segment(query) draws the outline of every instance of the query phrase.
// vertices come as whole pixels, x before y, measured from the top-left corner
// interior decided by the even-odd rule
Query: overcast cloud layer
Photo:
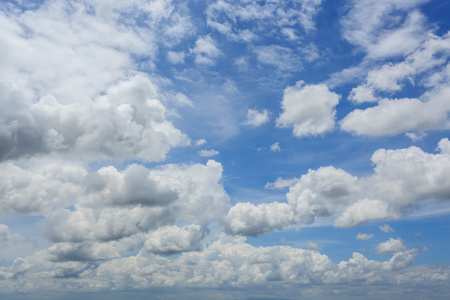
[[[73,299],[159,298],[194,299],[217,297],[224,299],[272,298],[295,299],[390,299],[444,299],[450,297],[448,223],[450,212],[450,41],[449,4],[436,0],[348,0],[338,4],[327,0],[273,1],[245,1],[223,0],[199,1],[157,0],[109,1],[5,1],[0,4],[0,298]]]

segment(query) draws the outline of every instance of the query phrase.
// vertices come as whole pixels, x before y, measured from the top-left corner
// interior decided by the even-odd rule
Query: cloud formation
[[[184,252],[178,258],[170,259],[149,253],[142,249],[137,255],[100,262],[96,266],[85,262],[48,262],[49,254],[44,251],[25,258],[16,260],[11,267],[0,267],[1,276],[0,287],[4,290],[7,285],[10,292],[19,289],[23,292],[34,291],[38,285],[42,291],[54,290],[81,291],[91,291],[99,289],[109,289],[120,290],[131,286],[142,289],[154,287],[230,287],[262,287],[269,284],[274,287],[283,286],[308,285],[312,283],[316,286],[349,284],[358,281],[358,285],[370,290],[381,285],[394,288],[402,287],[417,283],[422,287],[446,285],[449,274],[448,266],[436,269],[431,266],[416,266],[412,265],[417,256],[416,249],[410,249],[395,253],[392,258],[384,262],[370,260],[361,254],[356,252],[348,261],[334,263],[326,256],[314,250],[305,250],[284,246],[254,247],[248,244],[242,238],[234,239],[223,237],[207,246],[200,252]]]
[[[269,120],[269,114],[267,110],[265,109],[261,111],[256,110],[252,109],[248,109],[247,116],[247,120],[243,123],[246,125],[252,127],[258,127],[268,122]]]
[[[227,231],[233,234],[256,236],[265,232],[277,230],[292,224],[304,225],[311,224],[319,217],[334,217],[334,225],[338,227],[353,227],[374,220],[389,218],[399,218],[410,212],[412,208],[422,202],[431,201],[448,201],[450,197],[450,182],[446,182],[450,169],[450,158],[446,150],[448,146],[448,139],[442,139],[438,146],[442,153],[432,154],[424,152],[419,148],[413,146],[405,149],[393,150],[378,149],[372,156],[371,160],[375,166],[373,175],[359,178],[351,175],[345,171],[331,166],[309,171],[301,177],[289,182],[289,191],[286,195],[287,203],[275,202],[256,205],[248,203],[239,203],[231,207],[224,221]],[[384,231],[389,231],[389,227],[379,227]],[[413,178],[410,174],[416,174]]]
[[[304,81],[298,81],[295,86],[287,87],[284,91],[283,99],[281,105],[283,111],[276,120],[277,126],[282,128],[293,127],[293,133],[296,137],[311,136],[316,136],[333,130],[335,125],[335,116],[336,112],[335,107],[339,102],[340,96],[333,92],[330,92],[325,85],[304,85]]]

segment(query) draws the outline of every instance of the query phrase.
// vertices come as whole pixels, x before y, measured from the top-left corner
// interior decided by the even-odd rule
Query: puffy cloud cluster
[[[356,239],[361,240],[367,240],[373,238],[374,234],[358,233],[356,237]]]
[[[364,0],[362,1],[354,1],[349,13],[340,21],[343,27],[343,36],[350,42],[360,47],[368,53],[368,57],[372,59],[377,59],[390,57],[404,54],[412,51],[427,37],[428,29],[425,20],[425,16],[415,9],[420,5],[430,0],[414,0],[410,1],[392,0]]]
[[[0,192],[3,213],[12,210],[22,214],[37,215],[43,214],[47,218],[41,225],[42,232],[51,241],[56,243],[51,249],[57,260],[81,260],[104,259],[126,253],[136,247],[142,246],[148,238],[153,240],[146,244],[149,251],[160,252],[173,252],[191,249],[204,237],[206,231],[204,227],[210,219],[218,218],[223,215],[228,205],[228,197],[221,184],[222,168],[221,164],[211,160],[205,165],[197,164],[180,166],[176,165],[165,165],[153,170],[133,163],[122,172],[111,166],[101,168],[97,172],[89,173],[83,165],[58,161],[48,162],[40,162],[26,169],[10,162],[3,162],[1,170],[2,184]],[[173,245],[170,237],[178,233],[185,238]],[[177,221],[187,222],[191,224],[180,228],[174,227]],[[157,238],[166,234],[166,238]]]
[[[282,102],[282,112],[276,120],[278,127],[293,127],[293,133],[296,137],[311,136],[316,136],[333,130],[335,125],[335,116],[336,112],[335,107],[339,102],[340,96],[333,92],[329,91],[326,85],[321,84],[317,85],[304,85],[304,81],[300,81],[294,86],[288,87],[284,90],[284,94]]]
[[[433,34],[433,28],[427,24],[425,16],[416,8],[429,0],[403,1],[381,1],[366,0],[362,1],[354,1],[354,5],[342,21],[344,36],[348,41],[360,47],[367,54],[360,65],[340,73],[344,77],[348,77],[346,72],[355,76],[366,76],[365,80],[350,92],[349,99],[356,103],[369,102],[377,102],[377,105],[362,109],[356,109],[348,114],[341,122],[341,129],[358,135],[379,136],[405,133],[414,140],[419,139],[425,131],[446,129],[450,128],[448,97],[449,79],[448,65],[450,54],[450,45],[449,32],[440,36]],[[428,90],[417,98],[395,97],[392,96],[409,86],[418,86]],[[393,59],[395,62],[386,62],[386,59]]]
[[[449,83],[449,77],[446,71],[450,54],[450,37],[448,33],[442,37],[431,36],[414,52],[408,55],[405,60],[395,64],[385,64],[380,68],[370,71],[365,82],[352,90],[349,98],[357,102],[378,101],[377,105],[363,110],[357,109],[348,114],[341,122],[341,130],[350,131],[360,135],[396,135],[403,132],[414,131],[421,132],[431,130],[450,129],[450,122],[448,115],[450,108],[448,103]],[[394,99],[384,98],[380,100],[377,94],[381,92],[395,93],[402,90],[405,80],[413,84],[417,81],[418,84],[431,89],[418,98],[408,98]]]
[[[259,1],[261,2],[249,1],[244,2],[238,1],[220,0],[210,3],[206,11],[208,26],[227,36],[231,40],[249,42],[256,40],[261,36],[269,34],[274,35],[283,36],[287,39],[296,40],[305,32],[309,32],[315,28],[314,20],[313,19],[321,3],[321,0],[305,1],[286,1],[282,2],[272,1]],[[245,29],[240,29],[241,26],[236,26],[237,23],[244,23],[251,27],[244,26]],[[299,24],[304,32],[299,31]]]
[[[403,243],[403,241],[399,238],[395,239],[391,238],[388,241],[381,243],[376,247],[376,251],[380,254],[394,254],[402,251],[406,249],[406,248]]]
[[[265,109],[261,111],[256,110],[252,109],[248,109],[246,122],[244,124],[251,127],[258,127],[264,124],[269,121],[269,112]]]
[[[216,46],[214,40],[209,36],[205,36],[203,37],[199,37],[195,43],[195,47],[191,50],[194,55],[195,53],[195,62],[198,64],[211,66],[215,64],[215,59],[223,54]]]
[[[428,86],[438,84],[440,80],[431,80],[432,75],[437,73],[446,67],[446,63],[450,54],[450,34],[448,33],[442,37],[431,35],[424,41],[416,51],[406,56],[404,60],[395,64],[391,63],[385,64],[379,68],[369,71],[365,82],[352,90],[349,98],[358,103],[378,100],[374,95],[378,92],[395,92],[401,90],[405,81],[411,83],[415,83],[414,77],[421,74],[426,74],[431,78],[422,79],[417,83]]]
[[[308,171],[308,173],[292,181],[287,181],[291,186],[286,196],[287,203],[274,202],[256,205],[248,203],[239,203],[232,207],[223,221],[229,233],[255,236],[265,232],[280,229],[291,224],[311,224],[319,217],[334,217],[334,225],[340,227],[352,227],[373,220],[388,218],[398,218],[406,214],[417,204],[427,201],[448,201],[450,197],[450,158],[447,148],[450,144],[449,139],[443,139],[437,144],[442,153],[435,154],[427,153],[414,146],[406,149],[392,150],[379,149],[373,154],[371,159],[375,166],[373,175],[359,178],[351,175],[343,170],[330,166]]]
[[[11,4],[7,5],[0,16],[2,53],[0,61],[0,159],[14,159],[18,157],[51,152],[66,153],[89,160],[113,158],[121,159],[134,158],[149,161],[157,161],[163,159],[170,148],[188,143],[188,138],[165,119],[165,108],[161,101],[164,97],[155,83],[142,73],[136,72],[135,58],[139,58],[142,63],[149,59],[154,59],[159,45],[168,42],[175,44],[181,41],[192,26],[187,18],[179,16],[184,7],[174,5],[169,1],[155,1],[150,5],[140,0],[126,3],[115,2],[107,5],[96,1],[82,1],[75,4],[59,0],[46,2],[29,9],[22,9]],[[131,16],[146,18],[146,22],[135,22]],[[130,26],[123,26],[132,19]],[[163,29],[165,35],[157,35]],[[140,69],[149,69],[142,65]]]
[[[319,9],[322,0],[300,1],[240,1],[218,0],[209,4],[206,10],[207,25],[223,35],[230,41],[249,44],[256,60],[260,64],[273,67],[281,74],[288,72],[294,72],[301,69],[303,61],[309,62],[315,60],[319,57],[319,51],[313,43],[305,43],[298,47],[299,41],[315,30],[315,17]],[[248,58],[241,57],[236,62],[240,70],[246,70],[248,66]],[[258,43],[265,37],[273,37],[272,44]],[[291,48],[295,44],[295,50]]]
[[[39,290],[94,291],[106,289],[114,289],[164,287],[198,287],[217,288],[262,287],[269,284],[271,287],[304,285],[315,286],[349,284],[356,282],[367,291],[381,286],[390,287],[412,286],[416,283],[420,283],[420,288],[444,286],[448,283],[449,267],[418,266],[410,265],[416,260],[417,250],[412,249],[396,252],[389,261],[381,262],[370,260],[361,254],[356,252],[348,261],[334,263],[325,255],[313,250],[296,249],[288,246],[254,247],[246,243],[244,238],[233,239],[222,236],[220,239],[207,246],[201,252],[184,252],[179,257],[170,259],[149,253],[146,249],[142,250],[135,256],[123,257],[93,264],[85,262],[49,262],[50,254],[45,250],[23,259],[17,259],[11,267],[0,267],[0,290],[7,292],[19,291],[24,292],[35,291],[39,285]],[[196,231],[195,227],[180,229],[189,235]],[[146,244],[149,248],[161,240],[157,238],[151,243]],[[166,228],[168,239],[173,228]],[[173,247],[179,246],[183,241],[177,241]]]
[[[138,74],[128,80],[120,82],[106,90],[105,95],[99,96],[92,100],[69,103],[65,103],[51,95],[44,96],[34,103],[23,95],[18,88],[11,84],[7,85],[0,84],[1,94],[1,102],[4,108],[13,106],[15,110],[3,109],[0,114],[1,141],[0,158],[4,160],[34,154],[54,152],[82,157],[89,160],[112,158],[124,159],[129,158],[136,158],[149,161],[157,161],[163,159],[170,148],[188,143],[190,139],[165,119],[165,108],[158,99],[157,87],[152,83],[146,75]]]

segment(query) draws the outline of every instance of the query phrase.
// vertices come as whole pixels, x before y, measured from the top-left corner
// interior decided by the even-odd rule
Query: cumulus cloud
[[[304,81],[300,81],[294,86],[288,87],[284,90],[284,94],[282,102],[282,112],[276,120],[278,127],[293,127],[293,134],[298,137],[309,136],[316,136],[333,130],[335,125],[335,116],[336,112],[335,107],[339,102],[340,96],[333,92],[330,92],[325,85],[304,85]]]
[[[269,114],[267,110],[265,109],[261,111],[256,110],[252,109],[248,109],[247,116],[247,120],[243,123],[246,125],[252,127],[258,127],[268,122],[269,120]]]
[[[391,150],[379,149],[373,154],[371,159],[374,165],[374,174],[367,177],[355,177],[343,170],[330,166],[312,170],[298,178],[291,180],[278,180],[274,183],[266,185],[267,188],[281,188],[290,186],[289,191],[286,195],[287,203],[274,202],[257,205],[246,203],[239,203],[232,207],[224,219],[224,223],[227,231],[234,234],[257,235],[269,231],[277,230],[291,224],[304,225],[311,224],[319,217],[333,217],[335,227],[347,227],[356,226],[369,221],[390,218],[399,218],[410,212],[416,205],[429,201],[448,201],[450,197],[450,182],[447,182],[450,174],[450,158],[446,150],[449,143],[447,139],[442,139],[438,146],[442,153],[434,154],[427,153],[414,146],[405,149]],[[382,230],[389,231],[389,227],[383,226]]]
[[[271,35],[284,36],[288,39],[297,39],[297,36],[314,30],[315,26],[314,18],[321,3],[321,0],[305,1],[262,2],[249,2],[221,1],[210,2],[206,11],[208,26],[224,35],[230,40],[240,42],[250,42],[264,36]],[[238,24],[246,24],[243,26],[235,26]],[[303,29],[301,32],[299,28]]]
[[[265,203],[257,205],[246,202],[241,202],[231,207],[227,215],[223,218],[223,222],[228,233],[252,236],[257,236],[266,232],[277,230],[279,230],[293,221],[294,213],[288,204],[276,202],[270,203]]]
[[[215,65],[215,59],[219,57],[222,53],[217,47],[214,40],[208,35],[208,36],[199,37],[196,42],[194,47],[191,51],[195,56],[195,62],[198,64],[210,66]]]
[[[374,234],[358,233],[356,237],[356,239],[361,240],[367,240],[373,238]]]
[[[414,50],[427,36],[428,29],[425,23],[425,17],[419,12],[415,8],[429,0],[397,1],[390,1],[364,0],[362,1],[353,1],[353,5],[348,13],[341,21],[343,28],[343,36],[351,43],[355,44],[367,53],[369,58],[376,59],[384,58],[406,54]]]
[[[393,230],[388,224],[383,224],[385,225],[381,225],[380,224],[379,229],[382,231],[386,233],[390,232],[394,232],[394,228]]]
[[[199,151],[200,156],[205,157],[210,157],[214,156],[219,155],[219,151],[212,149],[210,150],[203,150]]]
[[[185,134],[173,127],[172,123],[165,119],[165,108],[158,99],[158,89],[145,74],[139,74],[108,88],[105,95],[97,97],[93,100],[83,101],[75,103],[67,103],[50,95],[41,98],[33,104],[15,85],[0,84],[2,106],[15,106],[15,110],[3,110],[0,114],[0,139],[2,143],[0,149],[0,158],[4,160],[22,156],[53,152],[84,157],[88,160],[104,159],[109,158],[125,159],[131,157],[149,161],[158,161],[164,159],[167,152],[173,147],[188,144],[189,140]]]
[[[308,241],[307,246],[308,249],[311,249],[319,251],[322,249],[320,246],[315,243],[311,241]]]
[[[403,244],[403,241],[399,238],[395,239],[391,238],[388,241],[378,244],[376,248],[377,253],[382,254],[394,254],[402,251],[406,248]]]
[[[198,243],[204,238],[206,232],[200,225],[192,224],[183,227],[171,226],[163,227],[149,234],[143,248],[149,252],[159,254],[170,254],[182,252],[189,250],[194,250]]]
[[[195,143],[196,146],[201,146],[207,144],[207,141],[204,139],[200,139],[199,141],[198,139]]]
[[[450,121],[448,117],[450,110],[450,105],[447,100],[447,96],[450,90],[450,86],[442,86],[423,95],[421,99],[411,99],[407,98],[397,99],[384,99],[380,101],[377,106],[367,108],[363,110],[357,109],[349,113],[341,122],[341,130],[348,131],[360,135],[378,136],[385,135],[391,135],[391,136],[410,131],[414,131],[441,130],[450,128]]]
[[[0,240],[3,240],[3,242],[8,241],[19,241],[24,239],[20,234],[16,233],[12,233],[7,225],[3,224],[0,224]]]
[[[369,71],[365,82],[352,90],[349,97],[352,100],[358,103],[377,100],[373,95],[378,92],[393,92],[400,91],[403,87],[405,83],[415,83],[414,77],[420,74],[424,74],[429,75],[417,83],[423,85],[430,85],[432,75],[439,72],[446,67],[446,63],[450,54],[450,34],[448,33],[441,37],[434,35],[429,35],[416,51],[406,56],[404,60],[395,64],[385,64],[379,68]]]
[[[268,189],[281,189],[293,186],[295,184],[298,182],[299,178],[284,179],[284,178],[279,177],[274,181],[276,182],[270,182],[266,183],[265,188]]]
[[[254,247],[245,242],[244,238],[234,239],[222,236],[216,241],[204,247],[203,251],[193,252],[183,252],[180,256],[170,259],[152,254],[144,249],[134,256],[122,257],[100,262],[94,265],[81,261],[64,262],[48,261],[51,256],[47,250],[22,259],[18,259],[9,267],[0,267],[0,273],[3,279],[0,283],[0,290],[28,292],[35,291],[37,286],[42,291],[94,291],[106,289],[126,289],[131,287],[143,289],[162,287],[210,288],[221,287],[262,287],[270,284],[271,288],[295,286],[314,283],[314,286],[333,286],[358,282],[358,287],[362,287],[366,290],[375,291],[382,285],[388,290],[392,287],[411,288],[420,283],[421,288],[428,286],[433,287],[447,285],[449,270],[446,266],[418,266],[412,265],[417,256],[417,250],[410,249],[395,253],[389,260],[383,262],[370,260],[360,253],[353,253],[351,259],[334,264],[329,257],[313,250],[298,249],[287,246]]]
[[[280,152],[281,150],[281,149],[278,142],[275,143],[271,145],[270,146],[270,151],[275,152]]]
[[[302,59],[290,48],[285,47],[278,45],[271,45],[267,46],[256,46],[253,50],[256,56],[256,58],[260,63],[274,67],[282,71],[293,71],[297,70],[301,67],[300,63]]]
[[[89,173],[82,164],[58,161],[50,162],[39,161],[27,168],[16,166],[10,162],[2,163],[3,184],[0,191],[3,200],[2,214],[12,210],[22,214],[47,216],[40,226],[43,235],[56,244],[52,249],[52,254],[58,260],[74,258],[93,259],[104,259],[124,254],[136,247],[143,245],[146,240],[144,234],[156,231],[151,237],[156,238],[161,232],[157,230],[163,226],[173,226],[179,219],[192,224],[177,230],[170,227],[163,227],[174,237],[177,232],[185,236],[186,241],[171,249],[161,241],[161,247],[170,251],[183,248],[192,250],[194,246],[206,232],[204,227],[199,231],[196,224],[204,224],[209,220],[221,217],[228,205],[228,197],[221,184],[222,165],[214,161],[210,161],[205,165],[167,165],[154,169],[148,169],[143,166],[134,164],[121,171],[111,166],[101,168],[97,172]],[[150,244],[149,249],[156,249],[158,245]],[[72,209],[65,208],[72,204]],[[191,238],[192,243],[187,242]]]
[[[171,63],[176,64],[180,64],[184,63],[185,55],[185,53],[184,52],[180,52],[168,51],[167,56],[167,58]]]
[[[171,147],[184,144],[188,138],[165,119],[165,108],[160,101],[163,97],[156,84],[145,75],[136,71],[135,59],[142,61],[155,58],[161,44],[177,44],[190,34],[192,27],[189,18],[180,15],[185,7],[165,1],[150,6],[140,1],[118,2],[106,5],[93,1],[80,1],[74,4],[61,0],[45,2],[24,11],[12,4],[0,15],[2,52],[0,73],[1,107],[13,107],[0,113],[0,159],[10,159],[42,153],[57,152],[70,152],[74,155],[86,159],[118,159],[135,158],[151,161],[161,160]],[[146,22],[128,22],[127,18],[149,20]]]

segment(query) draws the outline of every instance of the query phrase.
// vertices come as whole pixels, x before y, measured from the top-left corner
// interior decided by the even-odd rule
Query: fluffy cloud
[[[414,50],[427,36],[428,29],[425,24],[425,17],[415,9],[419,5],[424,3],[430,0],[415,0],[411,1],[389,0],[378,1],[376,0],[364,0],[362,1],[352,1],[355,3],[347,15],[342,19],[341,23],[343,27],[343,35],[348,41],[360,47],[368,53],[368,57],[372,59],[377,59],[406,54]]]
[[[210,150],[203,150],[199,151],[200,156],[205,157],[210,157],[214,156],[219,155],[219,151],[212,149]]]
[[[277,127],[293,127],[293,134],[298,137],[307,136],[316,136],[333,130],[335,125],[335,116],[336,112],[335,107],[339,102],[340,96],[333,92],[330,92],[325,85],[304,85],[304,81],[299,81],[296,85],[285,89],[282,104],[283,111],[277,119]]]
[[[159,44],[175,44],[180,42],[192,28],[189,19],[179,15],[184,9],[182,5],[174,5],[169,1],[155,1],[151,6],[139,1],[123,3],[116,2],[105,5],[96,1],[81,1],[74,4],[59,0],[47,2],[24,11],[12,4],[0,14],[2,54],[0,73],[1,110],[0,117],[0,159],[14,159],[21,156],[52,152],[69,152],[73,155],[87,159],[134,158],[151,161],[162,160],[170,148],[188,142],[187,137],[165,120],[165,108],[160,101],[163,97],[154,82],[141,73],[136,72],[135,58],[148,63],[155,58]],[[140,17],[147,18],[147,22],[133,22]],[[140,69],[149,69],[142,65]]]
[[[358,233],[356,237],[356,239],[361,240],[367,240],[373,238],[374,234]]]
[[[443,79],[437,80],[431,80],[432,75],[438,73],[446,67],[446,63],[450,54],[450,34],[448,33],[441,37],[431,35],[424,41],[416,51],[406,56],[404,60],[395,64],[386,64],[377,69],[369,71],[364,84],[353,89],[349,97],[352,100],[359,103],[369,101],[375,101],[376,99],[373,95],[377,92],[393,92],[400,91],[403,87],[403,82],[416,83],[414,77],[420,74],[427,74],[430,78],[421,79],[417,84],[425,85],[430,85],[437,81],[443,81]]]
[[[293,221],[294,214],[289,204],[276,202],[270,203],[265,203],[257,205],[246,202],[244,203],[239,203],[230,208],[229,212],[223,220],[227,232],[234,234],[238,234],[250,236],[257,236],[269,231],[279,230]]]
[[[132,55],[144,60],[155,58],[159,44],[175,45],[193,32],[193,26],[182,4],[175,5],[170,1],[154,1],[150,4],[140,0],[135,0],[124,3],[116,1],[107,4],[97,1],[83,0],[74,4],[66,1],[59,0],[45,2],[30,9],[24,10],[11,4],[0,16],[2,31],[0,35],[2,41],[1,78],[13,81],[20,89],[24,88],[30,94],[37,90],[38,96],[52,95],[66,103],[96,96],[116,81],[129,76],[135,69]],[[146,19],[146,22],[136,22],[137,19]]]
[[[209,36],[204,36],[198,38],[196,42],[195,47],[190,51],[197,56],[195,56],[195,63],[203,65],[211,66],[215,64],[215,59],[223,54],[217,47],[213,39]]]
[[[389,135],[395,135],[410,131],[421,131],[445,129],[450,128],[450,121],[448,117],[450,110],[450,105],[447,100],[450,86],[443,86],[423,95],[421,99],[411,99],[407,98],[397,99],[384,99],[379,102],[377,106],[368,108],[364,110],[357,109],[348,114],[341,122],[341,129],[345,131],[349,131],[359,135],[368,135],[372,136]]]
[[[42,214],[47,217],[40,226],[43,235],[56,244],[50,249],[55,260],[81,259],[88,260],[116,257],[144,244],[150,238],[155,242],[165,232],[175,240],[178,232],[182,238],[177,246],[168,246],[169,241],[160,240],[159,244],[146,243],[149,251],[172,252],[192,249],[205,234],[206,230],[203,226],[211,219],[217,219],[223,215],[228,205],[228,197],[221,184],[222,166],[213,160],[204,165],[197,164],[181,166],[167,165],[152,170],[136,164],[128,166],[125,170],[119,171],[112,166],[104,167],[93,173],[87,172],[83,165],[58,161],[50,162],[39,161],[27,168],[17,166],[9,162],[2,163],[3,184],[0,191],[3,200],[2,213],[12,210],[22,214],[37,215]],[[179,229],[161,226],[173,226],[178,220],[192,224]],[[194,224],[202,224],[201,230]],[[145,233],[153,232],[146,238]]]
[[[369,72],[364,83],[353,89],[348,98],[356,102],[379,101],[377,105],[363,110],[357,109],[349,113],[341,122],[341,129],[361,135],[377,136],[382,135],[395,135],[406,132],[415,140],[417,136],[407,131],[416,131],[421,132],[431,130],[449,129],[450,123],[447,115],[450,110],[447,99],[447,95],[449,91],[448,78],[445,71],[450,51],[450,39],[448,33],[441,37],[431,35],[422,43],[418,49],[410,54],[401,62],[394,64],[386,64],[381,67]],[[406,82],[432,88],[417,99],[404,98],[396,99],[380,98],[378,94],[383,92],[394,93],[402,90]]]
[[[354,72],[359,72],[359,76],[366,76],[365,80],[350,92],[349,99],[357,103],[368,102],[378,102],[376,106],[352,111],[341,121],[341,129],[360,135],[378,136],[408,133],[412,138],[416,139],[412,131],[422,132],[430,130],[437,130],[448,129],[450,122],[448,118],[449,107],[446,100],[448,92],[448,64],[450,45],[449,32],[439,36],[432,33],[432,28],[426,25],[425,18],[416,8],[428,0],[407,1],[377,1],[368,0],[357,2],[342,22],[344,29],[344,36],[351,42],[363,48],[367,55],[359,67],[354,68]],[[423,87],[429,89],[418,98],[388,98],[401,91],[408,85]],[[391,58],[396,57],[395,62],[390,62],[377,65],[381,59]]]
[[[272,66],[284,72],[288,72],[298,70],[300,66],[301,59],[292,49],[278,45],[270,45],[268,46],[258,46],[253,49],[257,60],[262,64]]]
[[[216,30],[231,40],[243,42],[250,42],[257,39],[261,36],[272,35],[276,33],[280,33],[288,39],[296,39],[298,35],[309,32],[315,28],[314,19],[322,0],[305,1],[267,2],[251,2],[227,1],[220,0],[210,3],[206,11],[208,26]],[[238,24],[246,24],[245,29],[239,29],[243,26],[235,26]],[[299,28],[304,29],[299,32]]]
[[[402,251],[406,248],[403,244],[403,241],[399,238],[395,239],[391,238],[388,241],[378,244],[376,248],[377,253],[382,254],[394,254]]]
[[[394,232],[394,228],[393,230],[388,224],[383,224],[385,225],[381,225],[380,224],[379,229],[382,231],[386,233],[390,232]]]
[[[143,248],[147,251],[152,253],[167,254],[182,252],[189,250],[194,250],[198,243],[204,238],[206,231],[199,225],[191,224],[183,227],[171,226],[163,227],[149,234]]]
[[[431,201],[448,201],[450,197],[450,157],[446,151],[449,143],[447,139],[443,139],[438,143],[442,153],[434,154],[427,153],[414,146],[406,149],[390,150],[380,149],[373,154],[371,159],[375,166],[373,175],[359,178],[353,176],[343,170],[332,167],[322,167],[316,170],[310,170],[299,178],[283,182],[279,180],[266,187],[283,187],[290,186],[289,191],[286,195],[287,203],[274,202],[257,205],[246,203],[239,203],[232,207],[224,219],[224,223],[227,231],[234,234],[257,235],[269,231],[277,230],[292,224],[304,225],[313,223],[317,217],[333,217],[335,227],[352,227],[373,220],[388,218],[399,218],[410,212],[413,207],[420,203]]]
[[[268,122],[269,120],[269,114],[267,110],[265,109],[260,112],[260,111],[252,109],[248,109],[246,122],[244,122],[245,125],[253,127],[258,127]]]
[[[275,152],[280,152],[281,150],[281,149],[278,142],[275,143],[271,145],[270,146],[270,151]]]
[[[149,253],[144,249],[136,255],[90,264],[86,262],[67,262],[49,261],[50,255],[48,251],[39,252],[24,259],[17,259],[11,267],[0,267],[0,291],[5,292],[13,292],[19,290],[23,292],[35,291],[37,286],[42,291],[85,291],[136,288],[145,289],[153,287],[206,287],[210,288],[221,287],[262,287],[268,285],[272,288],[285,286],[312,285],[316,287],[335,286],[357,282],[360,287],[373,292],[383,285],[388,290],[392,287],[410,288],[419,283],[421,288],[447,285],[449,273],[448,267],[420,266],[411,265],[417,257],[417,251],[413,249],[397,252],[387,261],[381,262],[368,259],[359,253],[354,253],[350,259],[335,264],[325,255],[313,250],[296,249],[288,246],[254,247],[246,243],[244,238],[232,239],[223,236],[198,252],[184,252],[178,257],[170,259]]]
[[[28,99],[13,85],[0,85],[2,91],[1,102],[4,107],[13,105],[16,109],[12,111],[3,109],[0,115],[0,137],[2,144],[0,151],[1,159],[15,158],[25,155],[54,152],[84,157],[89,160],[112,158],[122,159],[131,158],[138,158],[149,161],[155,161],[162,160],[171,147],[189,143],[188,138],[165,119],[165,108],[158,99],[158,89],[149,79],[146,75],[138,74],[128,80],[120,82],[108,88],[105,95],[96,97],[93,101],[82,101],[75,103],[66,103],[50,95],[43,97],[35,103]]]

